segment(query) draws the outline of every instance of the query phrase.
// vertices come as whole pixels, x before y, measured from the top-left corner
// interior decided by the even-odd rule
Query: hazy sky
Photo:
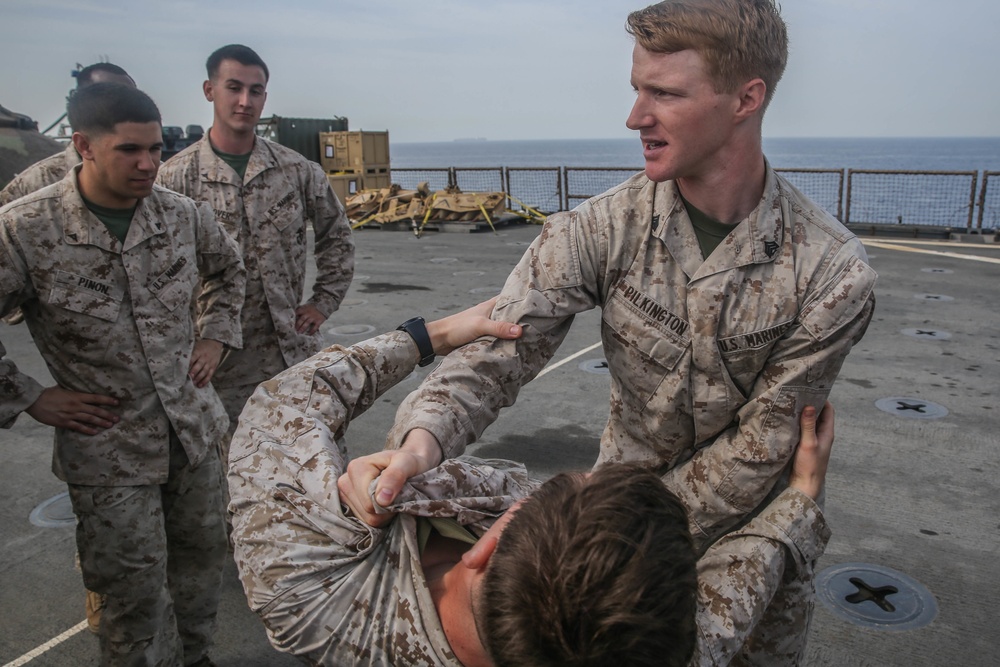
[[[201,95],[205,57],[218,46],[236,41],[255,48],[272,70],[265,115],[312,117],[348,116],[351,129],[388,130],[393,141],[433,141],[472,137],[495,139],[608,138],[633,136],[623,125],[634,96],[628,80],[632,44],[623,27],[627,12],[644,4],[619,0],[425,0],[421,1],[257,0],[196,2],[164,0],[0,0],[0,104],[48,125],[62,113],[74,66],[105,59],[123,66],[158,103],[166,125],[211,124],[211,108]],[[765,120],[766,137],[1000,136],[1000,3],[995,0],[784,0],[783,11],[791,37],[790,63]]]

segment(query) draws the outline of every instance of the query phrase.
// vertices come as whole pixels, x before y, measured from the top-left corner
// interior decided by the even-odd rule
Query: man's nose
[[[636,100],[626,120],[626,125],[628,129],[637,130],[650,125],[650,119],[648,111],[646,110],[645,103],[641,95],[636,98]]]

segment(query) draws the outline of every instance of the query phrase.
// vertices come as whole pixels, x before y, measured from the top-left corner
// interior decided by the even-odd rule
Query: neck
[[[125,209],[134,208],[138,202],[138,198],[124,198],[101,187],[97,178],[88,167],[88,163],[84,162],[78,173],[77,182],[80,195],[93,204],[110,209]]]
[[[449,644],[458,661],[465,667],[492,667],[492,663],[479,639],[474,617],[471,612],[471,591],[467,578],[462,576],[462,563],[457,564],[434,579],[427,580],[429,590]]]
[[[743,145],[738,145],[731,149],[704,174],[678,178],[677,183],[685,199],[696,208],[712,218],[726,224],[735,225],[745,219],[758,205],[763,193],[766,172],[760,137],[757,135]]]
[[[249,153],[253,150],[255,139],[255,134],[251,129],[246,132],[235,132],[218,123],[209,129],[209,136],[211,144],[218,150],[224,153],[235,155],[243,155]]]

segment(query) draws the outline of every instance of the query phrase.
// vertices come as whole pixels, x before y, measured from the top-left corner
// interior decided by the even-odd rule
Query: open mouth
[[[655,150],[663,147],[667,145],[666,142],[651,141],[647,141],[643,140],[643,147],[647,150]]]

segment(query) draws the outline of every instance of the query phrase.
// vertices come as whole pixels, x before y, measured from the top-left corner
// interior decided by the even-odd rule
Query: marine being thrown
[[[817,440],[815,411],[810,407],[803,416],[803,435],[791,484],[746,526],[723,537],[697,561],[684,507],[653,473],[628,464],[607,464],[590,473],[561,474],[539,486],[517,462],[459,457],[409,479],[391,506],[384,508],[394,519],[380,529],[356,519],[335,483],[348,466],[385,465],[386,452],[351,462],[341,442],[350,423],[424,359],[482,335],[514,340],[522,329],[488,319],[491,302],[427,325],[426,338],[397,330],[347,348],[333,347],[261,384],[245,407],[232,444],[229,473],[235,557],[250,607],[262,618],[272,645],[311,664],[420,665],[648,665],[724,664],[753,643],[753,629],[787,579],[808,580],[830,534],[817,503],[832,439],[832,408],[823,411]]]

